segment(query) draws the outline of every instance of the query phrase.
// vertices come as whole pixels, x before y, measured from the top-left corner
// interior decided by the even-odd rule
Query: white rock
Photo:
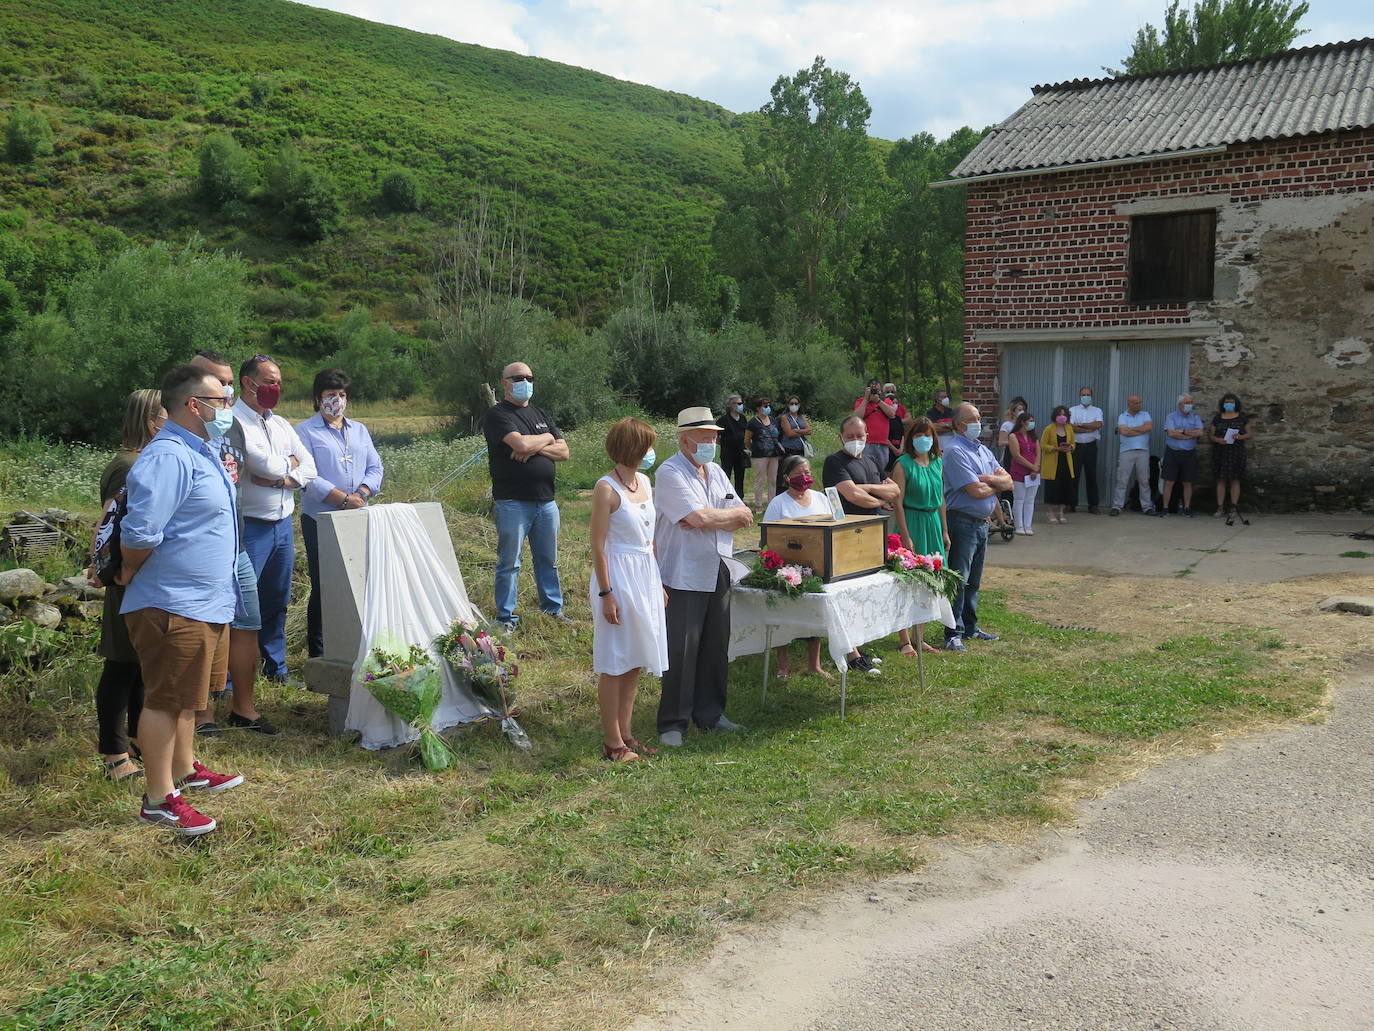
[[[44,591],[44,582],[33,570],[25,568],[16,569],[0,572],[0,602],[12,605],[22,600],[40,597]]]
[[[20,616],[41,627],[48,629],[55,629],[61,625],[62,619],[61,610],[55,606],[39,601],[31,600],[24,603],[18,610]]]

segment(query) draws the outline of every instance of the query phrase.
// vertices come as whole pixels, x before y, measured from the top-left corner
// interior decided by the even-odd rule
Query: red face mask
[[[281,389],[279,384],[254,384],[256,391],[256,397],[258,405],[265,410],[270,410],[276,407],[280,399]]]
[[[808,490],[815,482],[813,477],[808,474],[799,474],[788,478],[787,482],[792,489],[798,491]]]

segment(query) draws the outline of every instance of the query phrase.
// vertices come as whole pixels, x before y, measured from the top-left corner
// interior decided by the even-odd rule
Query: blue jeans
[[[285,629],[287,611],[291,598],[294,552],[293,520],[288,517],[277,521],[269,521],[247,518],[244,522],[244,546],[257,576],[258,598],[261,617],[261,628],[259,634],[259,651],[262,658],[264,677],[275,680],[285,680],[287,675]]]
[[[964,581],[952,601],[953,614],[956,624],[954,628],[945,628],[945,640],[972,635],[977,629],[977,603],[988,539],[988,526],[985,518],[977,518],[953,511],[947,511],[947,521],[950,543],[947,559],[948,565],[963,577]]]
[[[498,548],[495,584],[496,619],[503,623],[516,623],[517,583],[522,546],[528,537],[541,611],[556,615],[563,611],[563,602],[557,564],[557,541],[560,525],[560,514],[555,501],[539,502],[512,500],[494,501],[494,519],[498,534]]]

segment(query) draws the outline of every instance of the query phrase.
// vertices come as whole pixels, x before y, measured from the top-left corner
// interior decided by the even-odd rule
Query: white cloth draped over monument
[[[379,641],[400,645],[417,644],[434,654],[431,642],[458,618],[478,627],[487,623],[470,601],[460,573],[454,577],[411,504],[387,504],[368,507],[365,583],[361,621],[362,627],[344,728],[359,731],[363,748],[376,749],[398,746],[416,740],[418,733],[402,721],[390,716],[358,679],[367,652]],[[432,724],[437,729],[501,715],[474,696],[462,679],[456,678],[447,663],[439,662],[443,675],[443,698]]]

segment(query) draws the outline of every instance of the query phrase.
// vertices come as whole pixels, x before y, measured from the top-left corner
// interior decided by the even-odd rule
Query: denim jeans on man
[[[549,614],[562,613],[563,605],[557,562],[557,541],[560,525],[560,513],[555,501],[540,502],[513,500],[494,501],[494,519],[498,534],[498,558],[495,577],[496,620],[508,624],[516,623],[517,581],[523,544],[528,537],[541,610]]]
[[[956,511],[947,511],[947,524],[950,540],[947,558],[948,566],[965,578],[951,602],[956,626],[945,629],[945,639],[962,638],[973,634],[977,629],[977,603],[988,539],[988,526],[986,518],[978,518]]]
[[[263,661],[263,672],[266,679],[282,681],[287,678],[285,627],[288,607],[291,599],[294,552],[293,518],[272,521],[244,518],[244,547],[253,565],[258,581],[258,593],[262,624],[259,634],[259,651]]]

